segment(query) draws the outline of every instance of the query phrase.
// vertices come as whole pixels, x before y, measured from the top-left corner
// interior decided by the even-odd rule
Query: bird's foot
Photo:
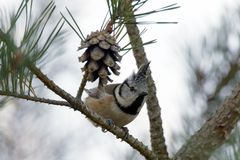
[[[110,127],[113,127],[114,126],[114,122],[110,119],[107,119],[106,122]],[[102,128],[102,132],[106,133],[107,131],[107,129],[103,128]]]
[[[122,141],[128,139],[129,133],[129,131],[127,127],[121,127],[125,133],[125,134],[122,139]]]

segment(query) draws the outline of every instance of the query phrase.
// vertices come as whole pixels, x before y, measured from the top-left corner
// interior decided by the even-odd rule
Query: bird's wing
[[[113,91],[115,87],[119,85],[120,84],[110,84],[105,87],[105,92],[98,89],[99,88],[84,89],[86,92],[90,97],[98,99],[106,95],[106,94],[113,95]]]
[[[102,91],[97,88],[92,88],[90,89],[84,89],[87,94],[91,97],[98,99],[102,97],[103,95]]]

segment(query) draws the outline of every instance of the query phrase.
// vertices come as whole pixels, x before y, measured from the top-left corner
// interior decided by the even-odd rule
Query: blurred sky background
[[[160,8],[177,2],[181,8],[165,12],[158,13],[145,18],[144,19],[148,21],[175,21],[179,24],[167,24],[139,25],[140,29],[147,28],[147,32],[142,37],[144,41],[157,39],[157,43],[146,46],[145,48],[148,58],[151,62],[151,70],[157,87],[159,102],[162,109],[163,126],[167,144],[169,147],[174,142],[171,138],[172,133],[181,130],[181,122],[182,115],[188,113],[195,117],[200,113],[201,109],[192,109],[191,95],[188,89],[188,84],[187,80],[189,77],[188,67],[184,48],[188,45],[198,45],[200,36],[205,35],[211,27],[218,26],[220,22],[220,16],[225,13],[226,8],[233,7],[236,1],[232,0],[213,0],[209,1],[205,0],[198,1],[194,0],[149,0],[149,2],[143,7],[141,11],[146,11]],[[9,102],[7,107],[0,112],[0,128],[7,128],[10,122],[17,126],[15,131],[21,132],[25,134],[19,141],[23,143],[24,148],[16,153],[26,152],[23,159],[30,160],[54,159],[54,155],[50,155],[48,147],[52,147],[54,143],[63,146],[62,150],[57,151],[62,160],[74,160],[78,159],[87,160],[102,159],[106,160],[117,159],[123,159],[132,150],[130,146],[124,142],[122,142],[109,133],[102,133],[100,128],[97,129],[90,124],[81,113],[62,107],[52,107],[45,105],[37,104],[21,100],[14,103]],[[43,67],[43,71],[60,86],[73,95],[76,95],[82,74],[80,70],[82,64],[78,63],[78,57],[83,51],[76,51],[80,41],[68,25],[64,25],[67,30],[65,46],[65,53],[56,57],[49,63]],[[72,12],[82,30],[85,35],[100,28],[104,17],[107,11],[107,6],[106,1],[101,0],[55,0],[57,7],[57,15],[60,11],[66,14],[65,5]],[[149,126],[146,108],[145,106],[140,114],[132,123],[128,125],[130,133],[142,141],[149,145]],[[121,76],[112,76],[115,83],[123,81],[133,70],[137,70],[131,51],[123,59],[121,63]],[[28,113],[37,112],[33,118],[29,114],[18,122],[11,121],[11,115],[18,109],[18,105],[28,106]],[[12,8],[16,9],[21,0],[0,0],[0,7],[10,11]],[[54,93],[50,93],[45,90],[38,93],[42,96],[59,99]],[[91,88],[97,84],[88,83],[87,88]],[[11,136],[15,136],[15,133],[9,130]],[[47,5],[47,0],[40,2]],[[41,116],[39,120],[34,117]],[[32,142],[25,143],[28,139]],[[41,83],[39,88],[44,87]],[[37,155],[36,149],[40,152]]]

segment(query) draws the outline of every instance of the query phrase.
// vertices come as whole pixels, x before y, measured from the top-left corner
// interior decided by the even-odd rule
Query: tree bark
[[[169,158],[163,132],[161,114],[161,110],[156,93],[156,88],[155,83],[151,75],[151,71],[149,68],[150,75],[147,80],[148,88],[148,94],[147,107],[150,126],[151,145],[153,150],[157,155],[159,159],[164,160],[168,160]],[[127,19],[127,23],[125,24],[130,40],[134,56],[138,67],[147,62],[148,62],[144,49],[142,40],[139,34],[139,30],[136,24],[136,20],[134,16],[134,12],[131,10],[129,14],[125,18]]]
[[[240,83],[238,84],[237,84],[230,97],[225,100],[222,106],[219,107],[214,115],[207,120],[200,130],[195,133],[182,147],[177,153],[173,159],[176,160],[207,160],[210,156],[214,150],[221,146],[228,137],[232,130],[236,125],[240,118]]]

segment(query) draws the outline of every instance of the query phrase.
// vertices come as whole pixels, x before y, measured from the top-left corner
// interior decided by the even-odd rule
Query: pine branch
[[[156,158],[155,154],[146,146],[131,135],[130,135],[126,138],[124,138],[125,134],[125,132],[123,129],[116,126],[109,126],[104,119],[95,113],[89,110],[85,104],[81,101],[75,98],[71,95],[63,90],[52,81],[45,75],[35,66],[29,63],[28,67],[37,77],[40,80],[51,90],[64,99],[69,103],[74,110],[77,110],[84,114],[88,118],[90,119],[97,124],[115,135],[117,138],[121,138],[122,140],[126,142],[135,149],[139,151],[146,159],[153,159],[155,160]]]
[[[153,79],[151,75],[151,73],[147,80],[148,88],[148,94],[147,107],[150,124],[151,143],[154,153],[156,153],[158,157],[158,159],[167,160],[169,159],[167,148],[165,143],[165,139],[163,133],[162,123],[161,116],[161,110],[160,106],[158,102],[158,99],[156,95],[156,87]],[[148,61],[143,47],[143,43],[141,38],[139,35],[139,30],[136,24],[136,20],[134,16],[134,13],[131,9],[127,18],[132,22],[131,24],[127,23],[125,25],[131,42],[133,53],[137,63],[138,67]],[[129,0],[126,0],[127,3],[128,1],[128,5],[131,5]]]
[[[83,91],[84,91],[84,87],[86,86],[88,73],[85,73],[82,80],[78,90],[76,98],[79,99],[81,99]]]
[[[222,89],[234,78],[232,77],[235,77],[239,70],[239,66],[238,62],[240,58],[239,56],[234,62],[230,62],[230,68],[227,74],[223,76],[216,86],[216,88],[213,94],[209,96],[208,97],[208,102],[215,99],[219,94]]]
[[[238,83],[232,93],[230,97],[225,100],[223,104],[219,107],[214,115],[208,119],[198,132],[195,133],[182,147],[177,153],[173,159],[176,160],[204,160],[209,158],[212,152],[216,149],[221,146],[228,137],[232,130],[240,119],[240,83]]]
[[[51,53],[58,52],[61,48],[59,44],[62,42],[63,38],[60,40],[60,36],[64,33],[62,30],[64,23],[62,19],[59,19],[56,25],[52,25],[51,33],[46,37],[46,28],[50,21],[52,17],[56,7],[53,1],[50,1],[38,17],[34,21],[32,18],[32,6],[33,1],[28,1],[22,0],[22,2],[18,9],[17,13],[8,17],[10,23],[9,27],[4,20],[0,16],[0,23],[2,28],[0,28],[0,89],[3,91],[7,91],[24,94],[29,93],[35,94],[32,87],[32,83],[33,75],[26,67],[27,63],[33,64],[40,63],[43,59],[49,49],[53,48],[54,45],[58,45],[58,50],[52,50]],[[25,24],[22,26],[20,26],[23,30],[23,35],[19,37],[16,33],[16,29],[20,24]],[[21,16],[25,20],[22,22]],[[15,43],[20,40],[20,44]],[[6,16],[9,14],[5,12]]]
[[[0,91],[0,95],[4,96],[8,96],[20,99],[23,99],[35,102],[37,102],[49,104],[60,106],[68,106],[70,107],[69,103],[65,101],[60,101],[48,99],[37,97],[35,97],[27,95],[20,94],[6,91]]]

